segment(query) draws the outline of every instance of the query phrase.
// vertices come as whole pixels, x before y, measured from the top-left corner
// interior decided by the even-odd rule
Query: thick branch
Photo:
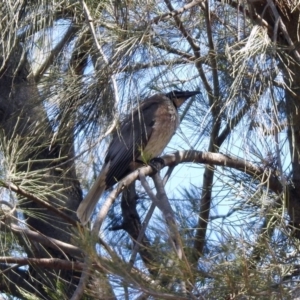
[[[282,191],[282,185],[278,178],[270,171],[239,158],[233,157],[218,153],[205,152],[193,150],[189,150],[187,151],[180,151],[170,154],[165,155],[161,157],[164,161],[165,166],[174,166],[183,163],[198,163],[232,168],[245,173],[253,177],[257,180],[262,180],[264,184],[272,191],[278,194]],[[139,177],[139,169],[131,173],[122,180],[119,183],[111,193],[110,193],[98,214],[93,229],[94,233],[97,234],[100,230],[104,220],[111,206],[114,202],[119,194]],[[151,166],[146,166],[141,168],[143,173],[147,176],[153,174],[153,170]]]
[[[76,270],[82,270],[84,266],[84,264],[80,262],[74,261],[70,261],[62,259],[54,258],[36,258],[14,257],[0,257],[0,263],[12,264],[16,264],[20,266],[28,265],[32,265],[42,267],[54,269]]]
[[[219,83],[217,61],[215,48],[213,40],[213,37],[210,12],[209,1],[207,0],[205,6],[204,3],[200,3],[201,8],[205,11],[205,15],[206,25],[209,47],[209,51],[210,63],[212,67],[213,91],[209,96],[209,102],[212,115],[213,119],[213,126],[211,132],[210,138],[210,142],[208,150],[214,152],[218,152],[219,145],[216,145],[215,143],[219,134],[220,129],[221,125],[221,120],[219,92],[220,88]],[[209,217],[210,208],[212,199],[212,187],[214,175],[214,169],[209,164],[205,169],[203,177],[203,186],[201,198],[200,203],[200,208],[197,228],[194,247],[198,252],[202,253],[206,233],[207,225],[207,221]],[[197,260],[197,255],[195,257]]]
[[[219,84],[218,68],[217,63],[217,52],[216,54],[213,38],[213,34],[211,21],[210,10],[209,1],[206,1],[206,4],[204,8],[205,10],[205,18],[206,22],[207,34],[209,46],[209,54],[210,60],[212,67],[211,71],[212,69],[214,92],[214,98],[217,103],[215,104],[214,102],[214,108],[219,107],[219,102],[218,104],[219,98],[219,89],[220,91]],[[201,2],[201,6],[204,6],[203,2],[202,4]],[[219,115],[219,108],[218,110],[217,109]],[[211,111],[214,112],[214,109]]]

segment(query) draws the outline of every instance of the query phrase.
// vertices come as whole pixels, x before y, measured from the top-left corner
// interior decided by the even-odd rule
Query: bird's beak
[[[184,91],[182,97],[188,99],[188,98],[201,93],[202,92],[196,91]]]
[[[185,91],[180,93],[180,96],[177,97],[173,99],[173,101],[175,105],[177,108],[181,106],[187,99],[195,95],[200,94],[200,92],[198,91]]]

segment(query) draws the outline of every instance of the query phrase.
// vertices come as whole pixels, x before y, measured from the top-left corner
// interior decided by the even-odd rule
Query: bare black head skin
[[[166,93],[165,96],[172,100],[176,108],[180,107],[184,102],[184,101],[190,97],[201,93],[198,91],[181,91],[173,90],[173,91]]]

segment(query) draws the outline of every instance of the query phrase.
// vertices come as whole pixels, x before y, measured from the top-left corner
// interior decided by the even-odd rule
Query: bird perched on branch
[[[140,103],[121,123],[119,127],[114,134],[111,142],[109,146],[103,167],[93,186],[79,206],[77,211],[77,215],[82,224],[87,224],[94,209],[103,192],[112,186],[123,178],[136,168],[137,162],[153,159],[160,155],[171,139],[179,124],[179,118],[177,109],[190,97],[200,93],[196,91],[172,91],[165,94],[156,94]]]

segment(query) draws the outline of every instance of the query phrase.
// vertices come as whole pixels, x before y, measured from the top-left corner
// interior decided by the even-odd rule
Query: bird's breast
[[[169,101],[160,106],[155,115],[154,122],[151,135],[143,151],[142,157],[143,156],[149,159],[159,156],[167,145],[171,139],[175,132],[179,124],[179,119],[178,115],[177,110],[172,103]]]

